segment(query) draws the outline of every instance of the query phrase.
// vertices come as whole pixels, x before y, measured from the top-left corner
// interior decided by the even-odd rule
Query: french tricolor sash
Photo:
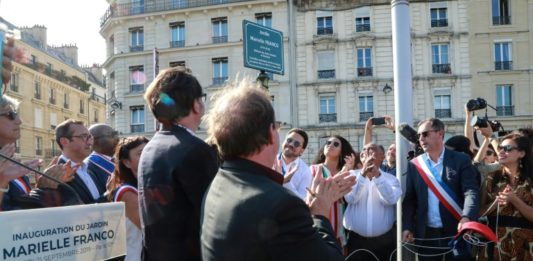
[[[137,189],[134,187],[130,185],[124,184],[117,189],[114,196],[114,202],[119,202],[121,201],[124,194],[129,191],[134,193],[137,194],[138,194]]]
[[[18,188],[26,193],[24,194],[28,194],[31,190],[30,186],[29,186],[23,178],[24,177],[22,177],[12,180],[14,184],[16,184],[17,187],[20,187]]]
[[[113,162],[109,160],[108,160],[102,156],[95,153],[94,153],[89,156],[89,161],[96,165],[97,166],[110,175],[113,173],[115,166]]]
[[[426,162],[423,158],[423,155],[421,155],[411,160],[416,168],[419,174],[427,185],[435,195],[443,206],[458,220],[460,220],[462,215],[462,208],[458,204],[456,195],[448,187],[442,180],[439,175],[434,175],[430,170]]]

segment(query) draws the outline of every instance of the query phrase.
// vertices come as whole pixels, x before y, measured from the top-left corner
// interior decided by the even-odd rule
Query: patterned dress
[[[347,241],[345,229],[344,229],[342,220],[343,220],[344,213],[346,206],[343,199],[341,199],[335,202],[330,210],[330,213],[328,218],[333,228],[337,238],[343,248],[346,245]],[[313,177],[315,177],[319,170],[319,168],[322,168],[322,174],[325,179],[331,176],[331,175],[328,169],[322,164],[318,164],[310,166],[311,172]]]
[[[529,261],[533,260],[533,223],[525,219],[518,210],[510,203],[504,206],[500,206],[498,220],[497,236],[500,241],[499,247],[492,244],[481,250],[478,260],[492,260]],[[487,202],[488,206],[494,202],[499,192],[503,191],[509,183],[509,178],[500,171],[498,171],[488,174],[485,186],[487,193]],[[533,207],[533,188],[530,180],[525,180],[519,179],[514,190],[515,195],[528,205]],[[490,213],[486,214],[489,220],[489,226],[494,230],[496,223],[497,208],[494,206]]]

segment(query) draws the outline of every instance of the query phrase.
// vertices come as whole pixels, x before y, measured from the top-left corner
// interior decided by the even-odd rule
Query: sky
[[[78,61],[79,65],[90,65],[94,63],[102,64],[105,60],[106,53],[105,40],[99,35],[100,23],[100,18],[106,11],[108,4],[106,0],[0,0],[0,16],[11,23],[18,27],[26,26],[30,27],[36,24],[43,25],[47,28],[47,40],[49,45],[76,44],[78,48]]]

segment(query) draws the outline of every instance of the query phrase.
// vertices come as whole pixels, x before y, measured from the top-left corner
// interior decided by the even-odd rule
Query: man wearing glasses
[[[432,118],[419,122],[418,132],[420,144],[425,153],[415,158],[408,164],[405,196],[402,206],[403,234],[403,241],[423,246],[418,248],[417,252],[424,255],[419,256],[419,260],[442,260],[442,254],[446,253],[445,260],[468,260],[467,257],[455,257],[447,248],[449,239],[433,240],[422,240],[434,238],[445,238],[455,235],[462,225],[466,222],[476,220],[479,209],[479,184],[476,178],[477,174],[469,158],[466,154],[445,149],[444,144],[444,125],[439,119]]]
[[[302,199],[305,199],[307,193],[306,188],[310,186],[312,177],[309,167],[300,157],[305,150],[308,142],[308,136],[304,130],[296,128],[292,128],[288,133],[285,140],[282,145],[282,152],[278,154],[276,164],[276,170],[284,176],[284,187],[292,191]]]
[[[74,179],[68,183],[78,194],[81,200],[86,204],[98,202],[101,197],[106,190],[106,183],[101,181],[94,172],[88,169],[88,164],[83,161],[92,153],[93,138],[82,121],[77,121],[70,119],[61,123],[57,126],[55,131],[56,141],[62,151],[62,154],[59,159],[59,164],[69,164],[77,170],[71,174],[74,174]]]
[[[119,141],[118,132],[114,130],[111,126],[104,124],[94,124],[89,129],[89,131],[93,137],[93,151],[85,161],[88,165],[88,169],[92,171],[96,174],[98,179],[102,182],[107,183],[108,178],[112,175],[115,166],[112,158],[114,153],[115,148]]]

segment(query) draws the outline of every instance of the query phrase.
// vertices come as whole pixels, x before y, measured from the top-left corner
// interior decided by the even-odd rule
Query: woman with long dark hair
[[[126,210],[127,250],[127,254],[125,260],[140,260],[142,247],[142,236],[140,228],[140,221],[138,203],[137,181],[138,165],[140,156],[144,147],[149,140],[142,136],[136,136],[122,139],[116,147],[114,156],[115,160],[115,170],[110,180],[107,185],[107,196],[110,202],[124,202]]]
[[[346,139],[338,135],[332,135],[327,140],[323,147],[318,152],[313,163],[310,167],[313,178],[317,175],[322,175],[323,178],[331,177],[343,171],[347,171],[351,170],[360,163],[358,158],[356,158],[356,154],[351,145]],[[345,206],[342,198],[333,205],[330,211],[329,219],[340,243],[344,247],[346,243],[346,236],[342,222]]]
[[[497,235],[500,242],[498,248],[491,244],[481,253],[479,260],[531,260],[533,255],[533,161],[531,145],[528,138],[519,134],[511,134],[504,137],[497,149],[499,151],[498,160],[503,169],[488,174],[486,181],[482,190],[481,200],[483,208],[487,214],[489,224],[493,229],[497,226]]]

